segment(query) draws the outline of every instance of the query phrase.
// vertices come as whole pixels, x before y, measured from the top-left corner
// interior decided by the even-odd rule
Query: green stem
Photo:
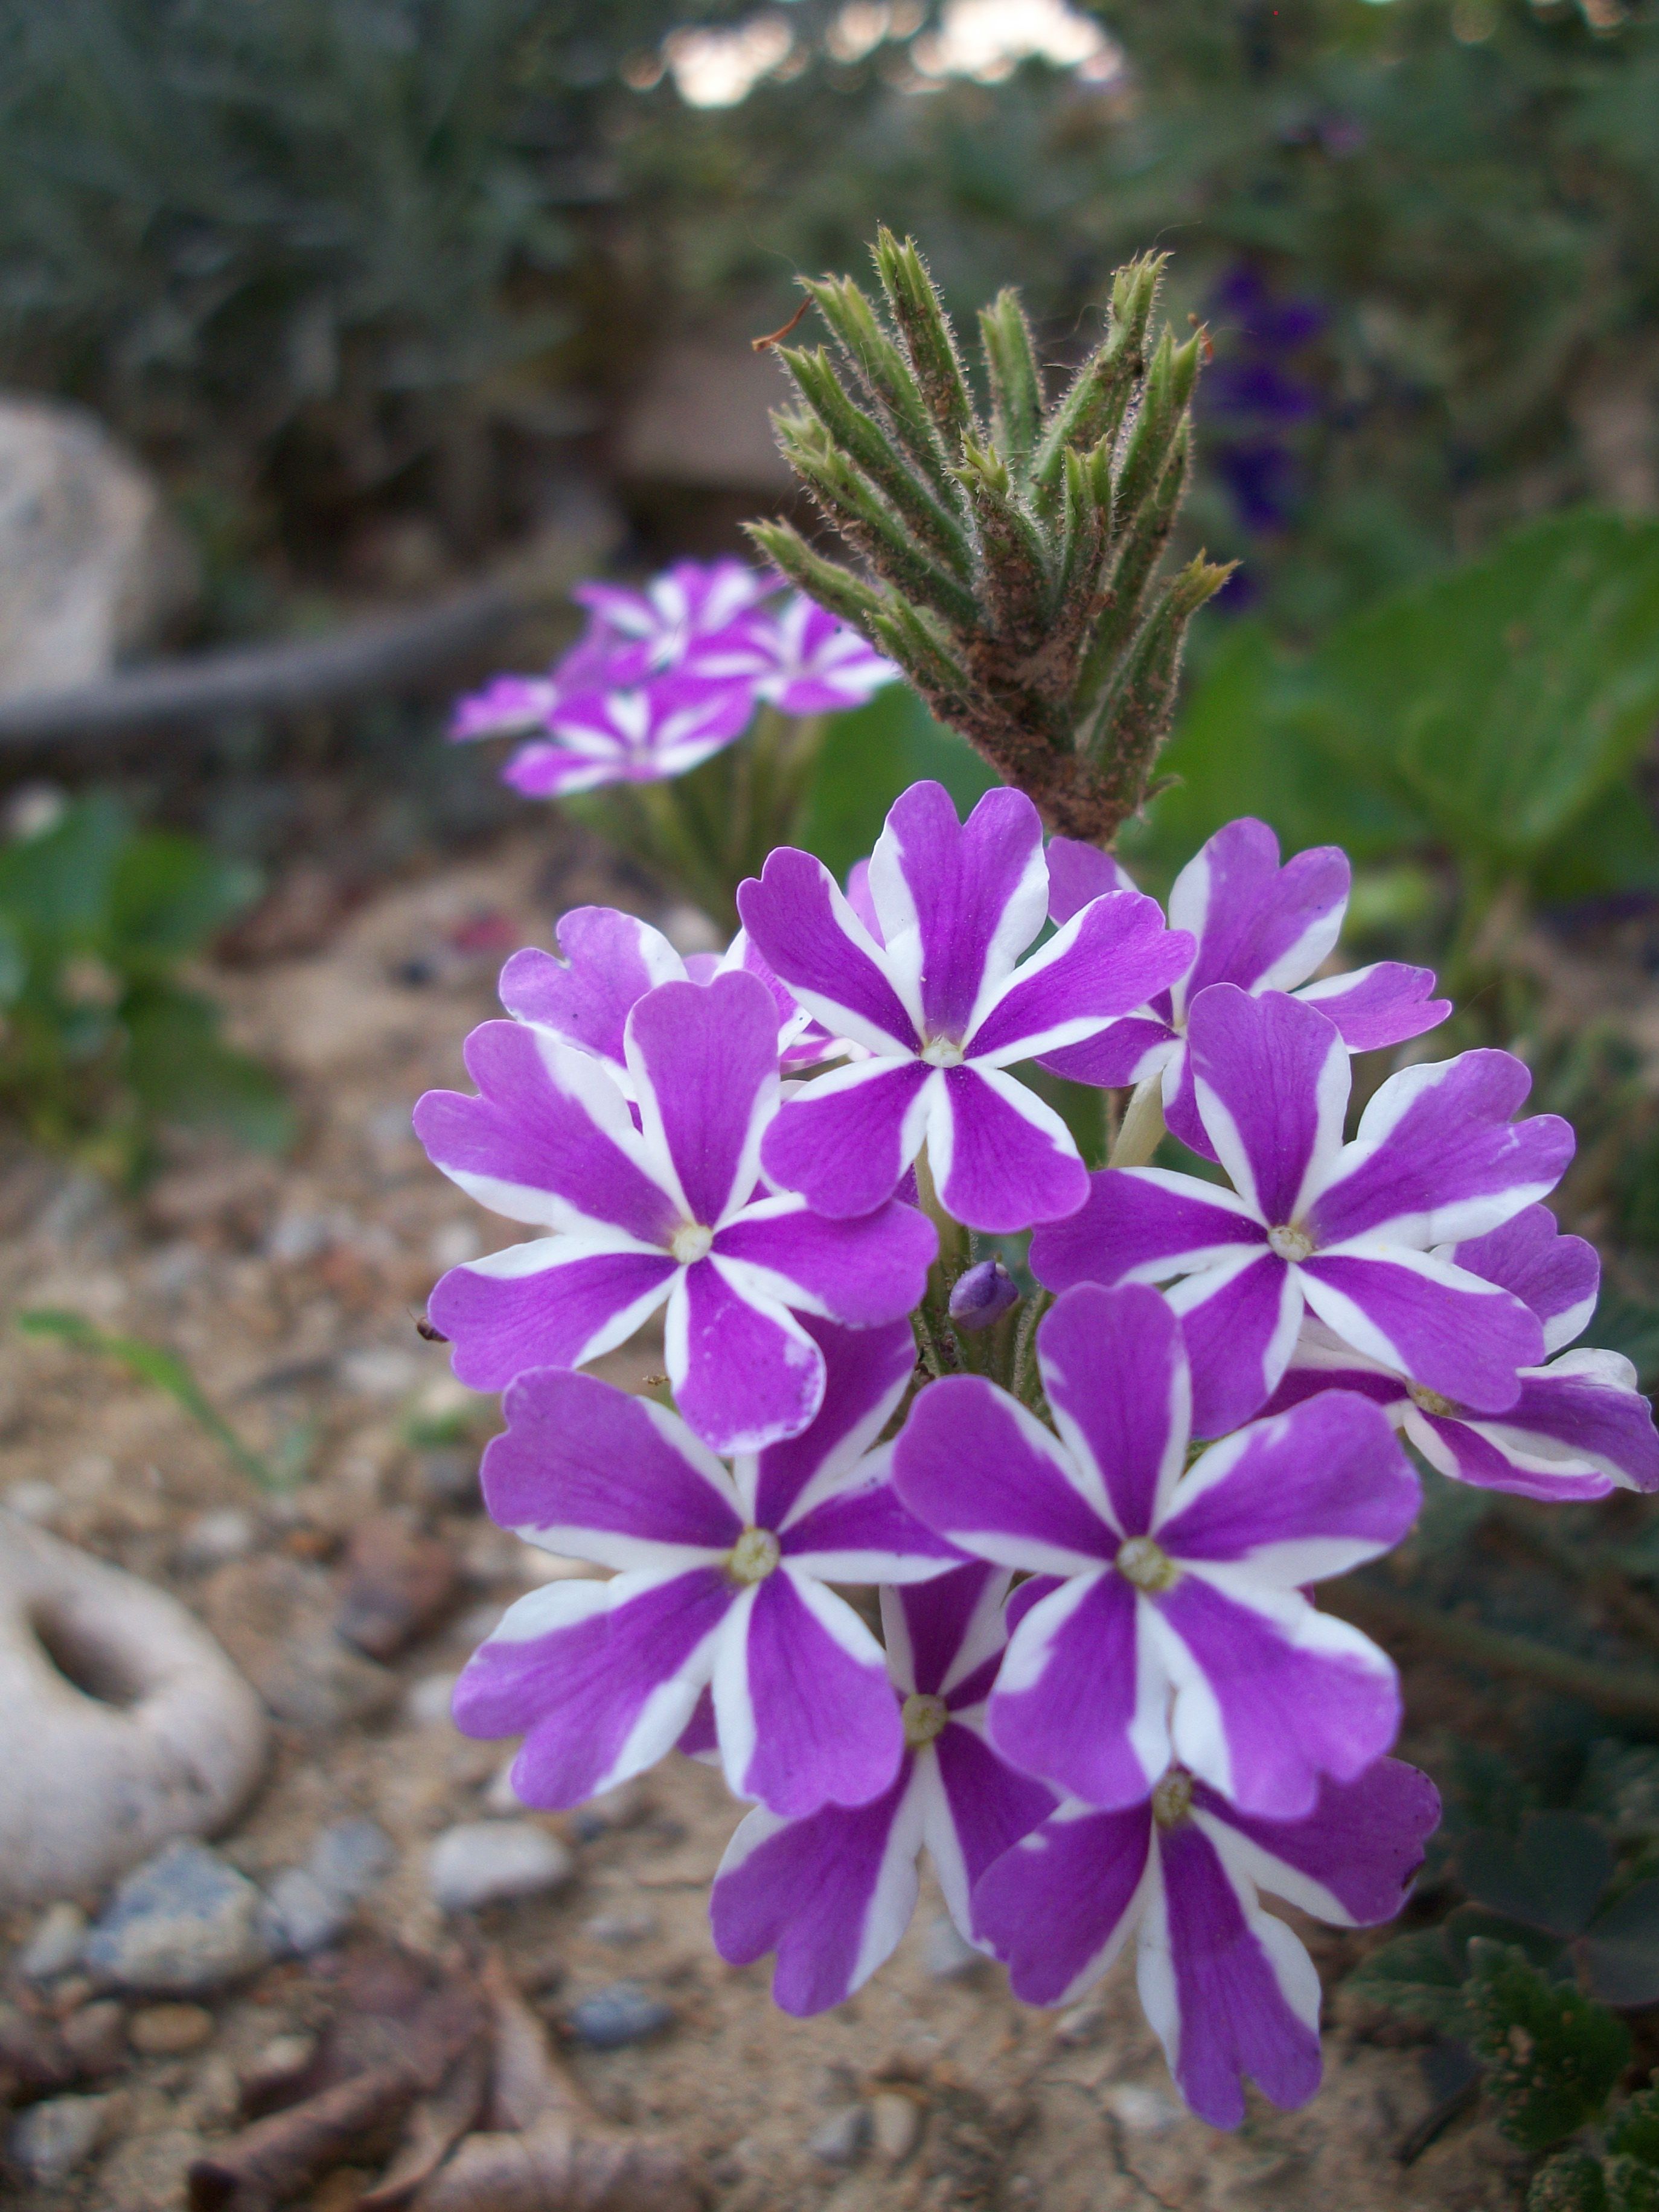
[[[1122,1118],[1107,1163],[1110,1168],[1125,1168],[1146,1165],[1152,1158],[1165,1132],[1162,1100],[1162,1072],[1146,1077],[1136,1087]]]

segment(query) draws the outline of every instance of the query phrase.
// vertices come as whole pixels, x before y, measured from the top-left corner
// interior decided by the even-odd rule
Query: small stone
[[[152,2133],[135,2134],[118,2142],[98,2168],[97,2181],[100,2203],[120,2207],[120,2212],[177,2212],[182,2200],[182,2185],[192,2162],[202,2154],[204,2146],[195,2130],[164,2125]]]
[[[326,1948],[345,1930],[352,1916],[352,1901],[318,1882],[307,1868],[284,1869],[270,1884],[259,1917],[259,1931],[272,1957],[308,1957]]]
[[[674,2018],[672,2008],[634,1980],[622,1980],[607,1986],[572,2007],[568,2017],[570,2029],[576,2040],[590,2048],[602,2050],[619,2048],[646,2040],[671,2027]]]
[[[334,1624],[337,1635],[371,1658],[382,1661],[393,1657],[416,1641],[449,1607],[458,1583],[458,1562],[447,1545],[409,1526],[398,1514],[387,1512],[371,1515],[356,1524],[347,1545],[344,1587]]]
[[[441,1833],[430,1846],[428,1863],[429,1887],[435,1901],[447,1911],[470,1910],[496,1901],[542,1893],[559,1887],[572,1878],[574,1865],[568,1850],[545,1829],[531,1821],[504,1820],[461,1823]]]
[[[222,1986],[259,1966],[268,1955],[256,1929],[261,1899],[258,1890],[210,1848],[192,1839],[179,1839],[167,1845],[124,1880],[87,1938],[82,1954],[87,1969],[103,1983],[141,1993],[179,1994]]]
[[[1106,2091],[1103,2100],[1122,2126],[1130,2132],[1162,2133],[1182,2120],[1185,2116],[1182,2108],[1153,2085],[1121,2081]]]
[[[98,2145],[104,2126],[108,2101],[105,2097],[66,2095],[40,2102],[26,2108],[13,2123],[7,2139],[11,2159],[36,2183],[50,2186],[63,2182],[89,2158]]]
[[[592,1841],[608,1832],[632,1827],[644,1819],[652,1808],[647,1795],[637,1782],[627,1781],[598,1796],[577,1809],[574,1816],[575,1830],[580,1841]]]
[[[404,1714],[413,1723],[421,1728],[453,1726],[451,1706],[458,1674],[447,1672],[423,1675],[411,1686],[404,1701]]]
[[[392,1866],[397,1854],[391,1838],[377,1822],[365,1815],[332,1823],[318,1833],[307,1863],[307,1869],[320,1886],[343,1898],[355,1899],[367,1893]]]
[[[396,1674],[344,1645],[334,1632],[335,1599],[330,1579],[320,1569],[279,1554],[263,1554],[223,1565],[211,1577],[202,1595],[208,1625],[276,1717],[307,1730],[325,1733],[380,1714],[395,1702],[400,1687]]]
[[[806,2148],[812,2156],[825,2165],[849,2166],[857,2162],[868,2146],[871,2134],[871,2115],[863,2104],[851,2104],[832,2113],[810,2136]]]
[[[1107,2021],[1107,2006],[1102,1998],[1095,1996],[1071,2007],[1059,2015],[1054,2025],[1055,2041],[1072,2046],[1082,2046],[1097,2041]]]
[[[207,1570],[245,1556],[253,1549],[258,1536],[258,1524],[252,1515],[240,1509],[231,1508],[197,1515],[185,1527],[179,1544],[179,1562],[186,1570]]]
[[[40,1524],[52,1523],[64,1503],[62,1495],[54,1486],[41,1480],[24,1480],[11,1485],[4,1493],[3,1503],[7,1508],[26,1520]]]
[[[885,2090],[875,2094],[870,2103],[871,2126],[876,2147],[890,2163],[898,2164],[911,2154],[920,2132],[921,2112],[915,2099],[899,2091]]]
[[[936,1917],[927,1928],[923,1942],[924,1964],[928,1973],[934,1978],[944,1980],[960,1978],[986,1964],[983,1956],[964,1939],[947,1915]]]
[[[77,1963],[88,1927],[87,1915],[75,1904],[61,1901],[50,1906],[39,1920],[17,1962],[19,1970],[26,1978],[37,1983],[48,1982],[70,1971]]]
[[[396,1399],[410,1391],[420,1379],[421,1369],[414,1353],[400,1346],[371,1346],[344,1353],[337,1363],[337,1371],[345,1389],[369,1398]]]
[[[591,1940],[611,1946],[624,1947],[648,1939],[658,1932],[659,1923],[655,1915],[647,1909],[605,1912],[593,1916],[584,1923],[584,1932]]]
[[[504,1814],[514,1814],[523,1809],[523,1801],[520,1799],[513,1785],[512,1774],[517,1756],[516,1753],[495,1770],[483,1794],[483,1802],[490,1813]],[[578,1835],[581,1835],[579,1816],[577,1825]]]
[[[477,1450],[441,1445],[423,1449],[417,1454],[415,1465],[422,1493],[434,1505],[447,1509],[476,1510],[481,1505]]]
[[[148,2057],[179,2056],[200,2047],[212,2038],[215,2025],[212,2014],[199,2005],[179,2002],[148,2006],[134,2013],[127,2023],[127,2037],[135,2052]]]
[[[59,2028],[60,2039],[81,2075],[96,2077],[116,2071],[126,2063],[128,2054],[124,2008],[112,1998],[88,2002],[72,2012]]]

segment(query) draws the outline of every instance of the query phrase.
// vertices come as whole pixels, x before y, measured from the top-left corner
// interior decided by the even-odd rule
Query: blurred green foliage
[[[181,967],[249,902],[258,885],[248,870],[221,859],[198,840],[173,832],[138,830],[112,798],[95,793],[69,806],[56,821],[0,851],[0,1101],[35,1140],[72,1152],[90,1164],[129,1179],[150,1164],[159,1132],[167,1125],[220,1125],[248,1144],[278,1148],[292,1135],[291,1116],[273,1079],[254,1062],[223,1043],[213,1004],[180,981]]]

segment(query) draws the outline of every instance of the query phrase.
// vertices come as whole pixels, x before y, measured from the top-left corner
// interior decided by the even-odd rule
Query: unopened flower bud
[[[950,1318],[960,1332],[973,1333],[993,1325],[1018,1301],[1019,1291],[1001,1260],[994,1259],[977,1263],[964,1273],[953,1289],[949,1304]]]

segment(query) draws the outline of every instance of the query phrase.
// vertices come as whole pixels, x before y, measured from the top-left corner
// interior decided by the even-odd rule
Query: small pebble
[[[623,1980],[607,1986],[574,2006],[568,2015],[570,2030],[577,2040],[592,2049],[614,2049],[643,2041],[669,2027],[674,2019],[672,2009],[636,1982]]]
[[[182,1994],[222,1986],[262,1964],[268,1954],[256,1927],[263,1900],[258,1889],[215,1852],[194,1839],[173,1841],[124,1879],[88,1936],[82,1954],[86,1968],[100,1982],[138,1993]]]
[[[77,1962],[89,1927],[87,1917],[78,1905],[62,1900],[50,1906],[40,1917],[19,1959],[18,1968],[26,1978],[37,1983],[47,1982],[70,1971]]]
[[[861,2103],[846,2106],[830,2115],[808,2139],[808,2153],[823,2163],[834,2166],[849,2166],[858,2161],[868,2146],[871,2132],[871,2114]]]
[[[420,1365],[414,1354],[399,1346],[374,1346],[347,1352],[337,1361],[337,1372],[344,1388],[365,1397],[387,1399],[398,1398],[411,1389],[420,1378]]]
[[[8,2148],[14,2162],[37,2183],[48,2186],[63,2182],[92,2154],[102,2134],[108,2100],[104,2097],[61,2096],[29,2106],[14,2120],[8,2135]]]
[[[3,1503],[8,1509],[31,1522],[42,1524],[51,1522],[63,1506],[64,1498],[54,1486],[40,1480],[25,1480],[11,1485],[4,1493]]]
[[[876,2147],[890,2163],[896,2164],[903,2160],[914,2148],[920,2130],[921,2114],[915,2099],[898,2091],[884,2090],[873,2094],[870,2105],[871,2124]]]
[[[1162,2133],[1184,2118],[1182,2108],[1153,2085],[1120,2081],[1105,2092],[1104,2101],[1122,2126],[1130,2132]]]
[[[923,1942],[923,1958],[927,1972],[935,1978],[945,1980],[962,1978],[986,1964],[983,1955],[965,1941],[948,1916],[938,1916],[928,1926]]]
[[[252,1516],[240,1509],[231,1508],[196,1515],[185,1527],[179,1544],[179,1564],[187,1568],[207,1569],[246,1555],[255,1547],[259,1531]]]
[[[87,2003],[71,2013],[59,2029],[62,2041],[81,2074],[92,2078],[112,2072],[126,2063],[128,2052],[123,2007],[112,1999],[103,1999]]]
[[[307,1868],[289,1868],[278,1874],[270,1885],[259,1917],[259,1932],[273,1956],[308,1958],[326,1948],[344,1931],[351,1918],[353,1900],[319,1883]]]
[[[417,1727],[453,1727],[451,1708],[458,1674],[444,1672],[423,1675],[412,1685],[404,1701],[404,1712],[408,1720]]]
[[[428,1884],[435,1901],[446,1911],[470,1910],[496,1901],[541,1893],[561,1887],[571,1879],[574,1867],[569,1850],[545,1829],[529,1820],[502,1820],[461,1823],[439,1834],[428,1849]]]
[[[601,1794],[577,1809],[574,1816],[576,1832],[580,1841],[592,1841],[608,1832],[625,1829],[638,1824],[651,1809],[648,1796],[637,1782],[629,1781]]]
[[[599,1913],[584,1923],[584,1933],[595,1942],[621,1948],[646,1940],[657,1933],[659,1924],[656,1916],[647,1909]]]
[[[516,1753],[495,1770],[483,1794],[483,1802],[489,1812],[505,1814],[518,1813],[523,1809],[523,1801],[520,1799],[513,1785],[512,1774],[517,1756]]]
[[[1107,2006],[1102,1998],[1094,1996],[1060,2013],[1054,2025],[1054,2040],[1068,2045],[1081,2046],[1092,2043],[1099,2038],[1107,2019]]]
[[[319,1832],[306,1863],[307,1870],[321,1887],[344,1899],[355,1899],[367,1893],[392,1866],[397,1854],[391,1838],[377,1822],[365,1815],[331,1823]]]
[[[135,2052],[149,2057],[178,2056],[198,2048],[212,2038],[215,2025],[212,2014],[201,2006],[187,2003],[164,2003],[146,2007],[134,2013],[127,2023],[127,2037]]]

